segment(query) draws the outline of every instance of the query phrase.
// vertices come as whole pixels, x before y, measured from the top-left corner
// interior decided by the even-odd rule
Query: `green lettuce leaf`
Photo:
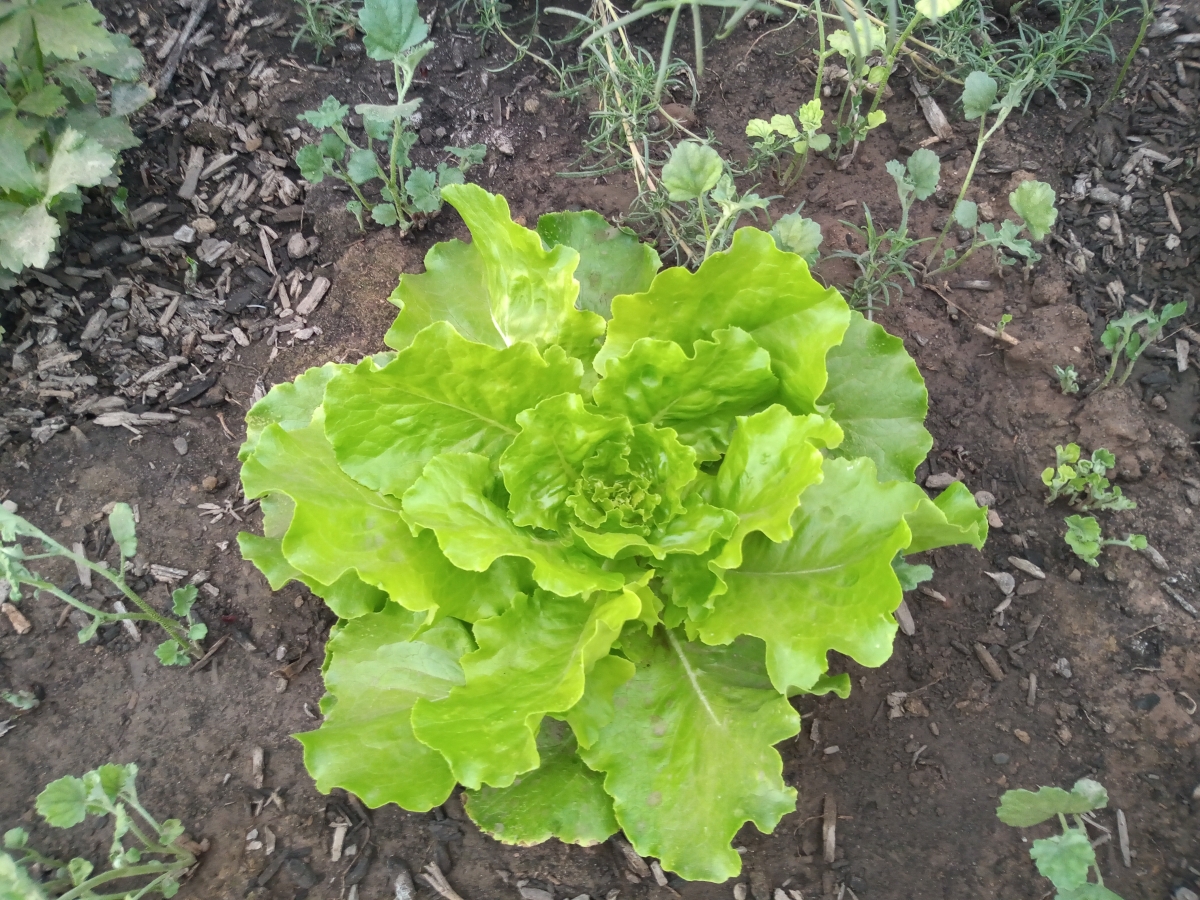
[[[575,357],[590,361],[595,351],[595,344],[604,332],[604,319],[594,313],[574,308],[580,287],[573,277],[580,255],[569,246],[559,245],[547,251],[537,233],[512,222],[507,202],[502,196],[489,194],[475,184],[446,185],[442,193],[445,200],[456,208],[472,233],[473,243],[481,259],[492,319],[506,345],[523,340],[531,342],[540,349],[556,344]]]
[[[928,409],[928,394],[916,365],[904,349],[903,342],[855,311],[843,341],[829,352],[826,362],[828,369],[828,385],[820,399],[821,406],[831,406],[830,415],[845,431],[845,439],[834,454],[849,459],[866,456],[875,462],[881,480],[912,480],[916,469],[932,447],[932,438],[923,425]]]
[[[609,319],[612,298],[619,294],[641,292],[647,290],[661,265],[660,257],[650,245],[641,243],[635,234],[628,229],[611,225],[595,211],[549,213],[539,217],[536,230],[547,246],[566,245],[576,250],[581,257],[574,276],[581,286],[576,306]]]
[[[604,792],[602,776],[588,768],[576,755],[576,741],[568,727],[546,718],[537,737],[537,750],[541,761],[538,769],[516,778],[512,785],[504,788],[485,787],[464,793],[464,806],[468,814],[479,827],[504,843],[530,847],[553,837],[565,842],[588,846],[602,842],[619,830],[612,808],[612,799]]]
[[[664,867],[689,880],[723,881],[741,872],[741,858],[729,843],[747,820],[766,833],[795,808],[796,792],[782,782],[782,760],[772,745],[799,732],[799,716],[764,676],[762,643],[745,637],[728,646],[707,647],[661,629],[649,643],[632,679],[615,692],[619,714],[602,732],[593,746],[579,753],[590,768],[605,772],[605,790],[613,799],[617,820],[640,855],[658,857]]]
[[[339,786],[355,794],[372,808],[394,801],[409,810],[424,811],[445,802],[456,782],[443,756],[414,737],[411,720],[414,702],[442,699],[465,680],[458,659],[473,648],[471,636],[463,625],[450,618],[421,633],[423,617],[390,603],[381,611],[354,620],[337,629],[327,644],[327,661],[324,676],[327,693],[320,706],[326,718],[318,730],[295,735],[304,747],[305,764],[323,793]]]
[[[544,360],[531,344],[520,342],[501,351],[463,339],[448,322],[438,322],[425,329],[387,365],[379,369],[370,360],[332,380],[327,387],[325,430],[341,469],[366,487],[399,498],[414,483],[429,460],[443,451],[474,452],[495,459],[518,433],[517,415],[549,397],[580,388],[581,363],[554,350],[551,361]]]
[[[508,345],[492,318],[482,257],[476,245],[452,240],[434,245],[425,256],[425,272],[421,274],[401,274],[398,285],[388,299],[402,310],[385,335],[383,343],[396,350],[403,350],[411,344],[419,332],[435,322],[447,321],[467,340],[502,349]]]
[[[738,418],[738,426],[717,476],[714,503],[737,514],[738,522],[727,543],[712,563],[713,568],[733,569],[741,565],[743,540],[757,531],[776,543],[790,539],[793,533],[791,518],[805,489],[821,480],[823,457],[819,448],[835,447],[842,439],[841,429],[831,420],[819,415],[794,416],[780,405],[775,405],[753,416]]]
[[[339,469],[318,415],[308,427],[288,432],[279,424],[269,425],[260,435],[253,455],[242,464],[242,482],[248,499],[279,491],[295,501],[293,518],[281,545],[289,564],[321,584],[334,584],[348,571],[354,571],[361,580],[386,592],[393,600],[414,611],[433,610],[448,597],[462,604],[504,605],[514,584],[501,568],[480,574],[455,568],[439,551],[432,534],[415,537],[401,516],[400,502],[367,489]]]
[[[633,676],[635,667],[628,659],[614,655],[608,655],[597,660],[587,674],[584,692],[578,702],[568,710],[564,717],[569,724],[579,745],[586,748],[595,743],[601,732],[613,719],[616,713],[614,702],[614,693]],[[631,587],[640,597],[641,591]]]
[[[780,381],[780,399],[793,413],[815,412],[817,399],[826,388],[825,354],[841,340],[850,320],[850,309],[835,289],[822,287],[812,278],[805,263],[797,255],[779,250],[770,235],[749,227],[736,231],[730,250],[711,255],[694,274],[680,267],[661,271],[647,292],[614,298],[607,336],[593,366],[603,375],[610,360],[626,355],[637,340],[646,337],[673,341],[690,353],[697,340],[713,340],[714,332],[729,327],[741,328],[771,355],[773,373]]]
[[[608,360],[603,379],[594,387],[593,398],[601,412],[625,415],[634,423],[674,428],[682,442],[692,447],[700,460],[717,460],[724,453],[737,415],[747,414],[770,400],[777,393],[779,382],[771,370],[771,356],[740,328],[731,328],[714,331],[712,340],[699,340],[694,343],[694,354],[690,357],[678,343],[647,338],[637,340],[625,355]]]
[[[251,456],[263,431],[272,424],[278,424],[287,432],[307,427],[311,423],[314,412],[321,406],[327,384],[336,376],[353,369],[349,364],[327,363],[323,366],[310,368],[291,382],[284,382],[275,386],[246,413],[245,422],[247,435],[238,452],[238,459],[244,461]]]
[[[982,550],[988,534],[987,511],[979,506],[967,487],[960,482],[954,482],[935,499],[923,498],[916,511],[906,517],[912,533],[912,542],[904,552],[909,554],[958,544],[968,544]]]
[[[516,776],[539,767],[536,739],[540,723],[547,713],[568,711],[583,696],[586,670],[609,652],[624,623],[639,614],[642,602],[630,591],[597,594],[589,600],[555,596],[541,592],[517,598],[511,609],[500,617],[478,621],[473,628],[479,649],[461,659],[466,684],[453,689],[444,700],[419,702],[413,710],[413,726],[418,738],[444,755],[458,780],[470,789],[478,789],[483,782],[496,787],[509,787]]]
[[[810,690],[828,668],[827,654],[830,649],[846,654],[864,666],[879,667],[889,658],[897,626],[892,614],[904,596],[890,561],[911,540],[905,517],[921,503],[923,492],[910,482],[878,482],[874,465],[868,458],[853,460],[825,459],[822,480],[806,489],[792,521],[793,538],[776,544],[758,533],[746,538],[742,567],[724,573],[728,591],[716,598],[712,614],[696,626],[703,641],[722,645],[745,633],[761,638],[767,643],[767,670],[776,689],[785,694],[794,689]]]
[[[486,572],[500,557],[519,557],[533,563],[533,579],[545,589],[564,597],[594,592],[619,590],[625,582],[621,574],[604,570],[597,559],[576,548],[571,540],[549,539],[512,524],[504,508],[492,499],[497,481],[488,458],[475,454],[444,453],[429,462],[420,478],[405,494],[403,500],[405,519],[416,528],[430,529],[436,534],[437,544],[453,565],[471,572]]]

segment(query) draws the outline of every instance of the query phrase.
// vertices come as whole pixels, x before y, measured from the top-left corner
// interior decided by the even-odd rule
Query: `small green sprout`
[[[1136,503],[1124,496],[1120,487],[1111,485],[1105,473],[1115,468],[1116,459],[1108,449],[1099,448],[1093,452],[1090,459],[1082,458],[1079,446],[1073,443],[1064,446],[1056,446],[1056,466],[1046,468],[1042,474],[1042,482],[1050,488],[1050,493],[1046,501],[1047,506],[1062,496],[1071,506],[1084,511],[1093,509],[1106,510],[1124,510],[1136,508]]]
[[[1107,546],[1121,546],[1136,550],[1145,550],[1149,543],[1144,535],[1130,534],[1123,540],[1103,539],[1101,526],[1095,517],[1072,515],[1065,519],[1068,530],[1063,538],[1075,555],[1092,567],[1098,566],[1097,560],[1103,548]]]
[[[1101,338],[1102,344],[1111,351],[1111,364],[1100,386],[1102,388],[1112,382],[1122,358],[1126,359],[1127,363],[1117,385],[1124,385],[1129,378],[1137,361],[1148,346],[1159,339],[1171,319],[1181,316],[1186,312],[1187,304],[1181,301],[1164,306],[1158,314],[1151,310],[1136,312],[1129,311],[1109,323]]]
[[[114,191],[110,199],[114,210],[118,213],[127,228],[131,231],[136,230],[136,224],[133,219],[128,206],[128,189],[122,185]]]
[[[17,709],[25,712],[33,710],[40,705],[40,700],[32,691],[24,690],[6,691],[0,692],[0,699]]]
[[[1054,367],[1055,374],[1058,380],[1061,392],[1065,395],[1075,394],[1079,392],[1080,388],[1078,382],[1078,373],[1073,365],[1069,365],[1064,368],[1056,365]]]
[[[1002,794],[997,816],[1003,823],[1016,827],[1032,827],[1057,817],[1062,830],[1062,834],[1033,841],[1029,852],[1040,873],[1051,881],[1057,892],[1058,900],[1121,900],[1120,896],[1105,888],[1094,849],[1088,836],[1082,815],[1107,806],[1109,796],[1101,784],[1087,778],[1078,780],[1070,792],[1054,787],[1041,787],[1035,792],[1024,790],[1010,790]],[[1096,877],[1095,883],[1088,880],[1092,869]],[[1074,825],[1068,824],[1067,815],[1071,815]]]
[[[1001,316],[994,329],[998,337],[1004,334],[1007,325],[1011,323],[1014,317],[1011,314],[1006,313]]]
[[[29,846],[29,834],[22,827],[13,828],[2,835],[5,852],[0,852],[0,897],[16,900],[41,900],[52,895],[64,900],[146,897],[156,893],[167,899],[175,896],[186,873],[196,864],[196,854],[185,845],[183,825],[176,818],[158,822],[140,805],[135,788],[137,765],[104,765],[79,777],[67,776],[50,783],[37,797],[36,808],[50,826],[65,829],[81,823],[90,815],[111,818],[113,833],[109,854],[110,870],[97,872],[92,862],[80,856],[67,862],[46,856]],[[50,877],[40,881],[28,871],[34,867]],[[123,883],[114,892],[114,881]]]

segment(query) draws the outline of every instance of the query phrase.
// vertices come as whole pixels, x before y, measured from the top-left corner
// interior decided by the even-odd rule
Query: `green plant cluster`
[[[1085,778],[1077,781],[1070,792],[1056,787],[1041,787],[1035,792],[1024,790],[1009,790],[1002,795],[997,815],[1004,824],[1021,828],[1032,827],[1057,818],[1062,830],[1060,834],[1034,840],[1030,847],[1030,855],[1042,875],[1050,880],[1056,891],[1056,900],[1122,900],[1119,896],[1104,886],[1102,874],[1082,816],[1107,806],[1109,798],[1103,786],[1093,780]],[[1088,879],[1093,871],[1097,879],[1093,882]],[[1067,815],[1072,817],[1074,824],[1068,824]]]
[[[1101,343],[1112,353],[1110,366],[1100,386],[1102,388],[1111,383],[1123,361],[1125,366],[1116,384],[1123,385],[1129,378],[1137,361],[1148,346],[1158,340],[1171,320],[1183,315],[1187,309],[1187,302],[1179,301],[1165,306],[1157,312],[1152,309],[1125,312],[1122,316],[1109,322],[1101,337]]]
[[[800,106],[795,116],[780,114],[773,115],[770,120],[751,119],[746,128],[746,135],[756,143],[752,144],[750,166],[752,170],[768,164],[774,168],[776,181],[784,191],[797,182],[806,168],[810,152],[823,152],[829,148],[831,141],[830,135],[820,132],[824,116],[820,98],[816,98]]]
[[[30,846],[28,831],[14,827],[3,835],[4,852],[0,852],[0,898],[7,900],[46,900],[49,896],[64,900],[128,900],[157,894],[170,899],[179,891],[180,881],[197,860],[193,852],[183,845],[184,830],[180,821],[172,818],[159,823],[139,802],[135,784],[138,766],[106,764],[79,777],[67,776],[50,783],[37,797],[36,809],[51,827],[66,829],[82,823],[89,816],[110,819],[113,831],[108,857],[109,869],[98,872],[92,862],[82,856],[63,861],[46,856]],[[30,874],[34,866],[39,875]]]
[[[1102,529],[1096,517],[1073,515],[1065,519],[1068,529],[1063,538],[1076,556],[1092,567],[1098,567],[1098,557],[1105,546],[1121,546],[1135,550],[1145,550],[1148,545],[1146,536],[1138,534],[1128,534],[1124,540],[1104,539]]]
[[[434,46],[415,0],[367,0],[358,15],[368,57],[392,63],[397,95],[396,104],[357,104],[354,111],[362,117],[365,147],[353,141],[345,125],[350,108],[329,95],[318,109],[301,113],[299,118],[317,130],[321,139],[298,150],[295,160],[304,178],[315,185],[329,175],[348,185],[356,196],[346,206],[364,230],[366,215],[383,227],[397,225],[405,233],[442,208],[441,189],[448,185],[464,183],[467,170],[484,159],[487,147],[479,143],[466,148],[446,147],[444,151],[456,161],[439,163],[434,172],[412,164],[409,154],[419,138],[412,121],[422,99],[406,99],[420,62]],[[371,202],[363,192],[362,185],[379,180],[380,202]],[[381,142],[387,164],[381,165],[375,142]]]
[[[1081,450],[1077,444],[1070,443],[1064,447],[1060,445],[1055,447],[1056,459],[1055,466],[1046,468],[1042,474],[1042,481],[1050,490],[1046,505],[1062,497],[1072,506],[1083,511],[1094,509],[1103,510],[1126,510],[1136,508],[1136,503],[1123,495],[1121,487],[1112,485],[1105,474],[1116,466],[1115,456],[1103,447],[1093,451],[1090,459],[1081,457]]]
[[[88,0],[16,0],[0,3],[0,65],[5,73],[0,95],[0,272],[19,273],[26,267],[45,267],[62,231],[67,215],[82,211],[82,189],[114,181],[121,151],[139,145],[126,119],[154,97],[152,89],[138,80],[144,64],[142,56],[125,35],[112,34],[103,27],[103,17]],[[98,74],[110,79],[103,94],[97,84]]]
[[[547,214],[532,231],[512,222],[506,200],[468,184],[444,192],[471,230],[472,243],[439,243],[427,254],[425,274],[403,276],[392,300],[402,309],[384,340],[393,350],[353,365],[329,363],[275,388],[248,413],[241,478],[247,496],[263,502],[263,535],[240,534],[241,549],[276,589],[292,578],[310,586],[340,619],[327,645],[322,726],[298,737],[320,790],[345,787],[374,807],[391,801],[416,811],[439,805],[462,782],[468,815],[500,841],[533,845],[550,837],[590,845],[622,828],[637,850],[686,878],[723,881],[742,867],[731,840],[746,821],[768,832],[796,803],[773,745],[798,732],[791,694],[849,692],[849,677],[828,672],[830,649],[873,667],[889,658],[902,585],[892,561],[937,546],[985,541],[987,517],[961,483],[930,499],[912,478],[931,445],[924,382],[900,340],[863,318],[762,231],[744,227],[695,271],[660,267],[656,253],[593,212]]]
[[[109,527],[120,559],[115,570],[65,547],[20,516],[0,506],[0,575],[10,586],[9,600],[15,603],[20,601],[23,586],[48,593],[87,615],[90,622],[77,633],[80,644],[90,640],[103,624],[125,621],[144,621],[159,625],[169,636],[157,647],[156,655],[164,665],[184,665],[204,655],[198,643],[207,635],[207,626],[195,620],[192,610],[198,591],[193,584],[172,591],[172,613],[184,621],[175,621],[154,608],[128,585],[125,578],[127,564],[137,552],[136,525],[131,507],[125,503],[116,503],[109,515]],[[108,581],[136,607],[136,611],[112,612],[97,609],[66,592],[27,567],[25,563],[55,557],[68,559],[78,567]],[[21,538],[31,538],[41,543],[45,550],[28,554],[21,542]]]

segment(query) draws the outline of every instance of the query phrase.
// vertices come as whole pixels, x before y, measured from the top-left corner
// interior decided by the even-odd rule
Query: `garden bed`
[[[1164,898],[1181,885],[1200,892],[1197,832],[1200,672],[1193,648],[1199,619],[1174,598],[1200,606],[1199,346],[1173,328],[1198,323],[1195,286],[1200,211],[1199,44],[1173,41],[1200,32],[1194,4],[1173,13],[1180,31],[1151,39],[1131,70],[1123,100],[1099,111],[1116,68],[1095,59],[1093,97],[1064,89],[1065,110],[1041,94],[988,147],[971,195],[1003,219],[1009,192],[1030,172],[1059,191],[1061,216],[1029,278],[1016,266],[998,273],[985,252],[929,288],[911,287],[874,318],[902,340],[927,381],[934,446],[917,479],[954,477],[995,497],[991,535],[982,553],[959,547],[927,553],[934,580],[906,597],[912,622],[881,669],[833,660],[854,682],[850,699],[797,697],[803,732],[778,748],[799,803],[770,836],[747,825],[736,839],[750,896],[885,898],[1043,897],[1047,888],[1028,858],[1030,833],[1001,825],[994,812],[1003,791],[1093,778],[1108,787],[1111,809],[1096,816],[1113,837],[1096,849],[1107,886],[1126,898]],[[4,732],[0,826],[26,826],[49,851],[69,840],[39,825],[33,798],[48,781],[111,761],[138,763],[145,806],[177,817],[209,848],[180,897],[392,897],[397,876],[436,861],[463,899],[609,897],[741,897],[736,887],[638,875],[613,845],[510,847],[480,833],[456,796],[429,814],[366,808],[343,792],[318,794],[292,734],[318,726],[323,646],[335,617],[296,583],[275,593],[238,551],[236,533],[259,528],[260,512],[238,490],[244,412],[273,385],[329,360],[354,362],[377,350],[396,309],[385,302],[401,272],[417,272],[430,245],[467,232],[451,207],[402,240],[393,230],[360,233],[332,179],[305,190],[294,164],[296,116],[332,93],[346,102],[387,102],[388,73],[348,40],[315,67],[305,46],[290,52],[293,6],[275,0],[212,7],[203,20],[214,39],[187,53],[172,84],[138,119],[143,145],[125,157],[129,207],[147,217],[130,233],[96,200],[75,221],[56,266],[8,294],[0,356],[0,497],[55,538],[94,554],[106,529],[102,511],[115,500],[136,505],[143,562],[184,571],[180,576],[138,569],[142,592],[160,606],[176,582],[204,584],[196,610],[221,648],[201,670],[160,668],[150,634],[137,642],[115,625],[80,647],[58,601],[44,594],[20,604],[33,629],[22,635],[0,618],[0,688],[44,690],[44,701]],[[449,33],[437,18],[417,93],[425,98],[416,161],[432,166],[443,143],[487,143],[489,156],[467,178],[507,198],[515,218],[580,208],[620,217],[637,192],[628,173],[566,179],[587,135],[586,111],[555,94],[556,81],[531,59],[492,73],[507,58],[502,41],[480,58],[472,35]],[[795,109],[812,91],[804,25],[775,32],[760,22],[711,47],[692,129],[710,128],[733,156],[744,157],[746,118]],[[886,161],[905,158],[932,136],[906,78],[894,78],[887,123],[870,135],[847,172],[817,158],[771,213],[803,209],[824,227],[825,248],[862,249],[842,221],[893,220],[900,211]],[[1145,534],[1158,556],[1112,547],[1089,569],[1063,543],[1065,506],[1047,506],[1040,473],[1070,441],[1116,455],[1116,480],[1138,509],[1111,516],[1111,532]],[[1100,333],[1135,297],[1156,306],[1182,299],[1190,306],[1124,386],[1073,395],[1061,393],[1053,367],[1073,364],[1085,385],[1103,375]],[[230,157],[198,183],[213,228],[186,249],[201,258],[197,291],[184,291],[180,255],[166,238],[201,215],[178,195],[190,162],[201,170]],[[130,31],[149,59],[188,10],[101,5],[115,28]],[[957,88],[934,92],[954,124],[954,137],[928,145],[942,160],[943,184],[956,188],[974,149],[975,125],[953,112]],[[934,234],[954,200],[943,191],[914,211],[914,230]],[[110,296],[103,320],[126,310],[119,353],[86,331]],[[72,831],[73,851],[102,859],[107,832]],[[852,281],[850,264],[834,258],[815,269],[831,285]],[[36,349],[58,342],[79,357],[44,367]],[[1016,594],[1001,616],[1002,592],[986,572],[1014,574]],[[1101,188],[1133,195],[1117,226]],[[331,860],[331,838],[340,822],[355,853]],[[1008,313],[1013,344],[981,334]],[[1142,146],[1154,151],[1124,172],[1112,160]],[[1123,861],[1113,811],[1128,822],[1130,858]],[[77,573],[63,563],[44,570],[65,586]],[[836,855],[826,862],[823,838],[836,818]],[[662,25],[650,20],[635,30],[651,46]],[[277,272],[295,312],[280,317]],[[1135,26],[1117,29],[1118,50],[1129,47]],[[1192,363],[1182,372],[1176,356],[1189,345]],[[206,329],[184,346],[189,321]]]

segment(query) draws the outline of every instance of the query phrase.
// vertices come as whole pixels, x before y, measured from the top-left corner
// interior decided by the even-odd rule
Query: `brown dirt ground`
[[[928,381],[935,448],[920,474],[961,471],[971,489],[992,491],[1001,520],[983,553],[953,548],[933,553],[934,587],[948,602],[909,595],[917,633],[897,638],[893,659],[876,671],[848,664],[855,688],[850,700],[800,698],[805,730],[782,751],[785,778],[801,792],[797,810],[770,836],[745,828],[743,878],[759,900],[783,884],[812,896],[836,896],[843,883],[861,900],[1047,896],[1028,856],[1029,833],[1005,827],[994,816],[1004,789],[1098,778],[1129,821],[1134,864],[1125,868],[1113,840],[1098,849],[1107,884],[1126,898],[1160,898],[1200,877],[1196,811],[1200,736],[1190,697],[1200,698],[1194,621],[1158,589],[1168,574],[1190,597],[1200,573],[1195,509],[1182,479],[1198,479],[1195,370],[1172,383],[1164,413],[1132,386],[1079,399],[1058,393],[1051,369],[1068,361],[1093,378],[1107,272],[1068,273],[1054,244],[1029,284],[1017,273],[998,278],[983,259],[958,278],[991,278],[993,291],[937,294],[913,288],[878,317],[912,352]],[[147,808],[178,817],[212,845],[181,897],[344,898],[351,861],[329,861],[330,819],[343,815],[358,824],[346,841],[374,857],[358,896],[389,897],[398,870],[439,860],[464,898],[515,897],[522,879],[562,899],[578,896],[729,898],[730,885],[631,883],[610,846],[510,848],[478,833],[455,798],[428,815],[377,809],[366,826],[346,796],[317,794],[290,733],[315,728],[322,646],[332,620],[318,600],[293,585],[273,595],[255,569],[238,557],[234,535],[257,521],[207,523],[197,503],[239,501],[236,453],[253,389],[293,377],[309,365],[376,351],[393,310],[384,302],[400,271],[416,271],[431,242],[464,232],[451,213],[405,243],[380,232],[361,239],[338,208],[345,198],[324,186],[309,193],[307,216],[323,239],[321,261],[336,264],[333,291],[314,319],[324,335],[269,362],[264,342],[245,349],[220,374],[228,402],[133,438],[126,432],[83,425],[42,445],[13,441],[0,450],[0,485],[23,514],[65,542],[97,540],[103,504],[120,499],[137,504],[145,560],[208,573],[221,595],[199,605],[212,637],[240,632],[202,673],[159,668],[150,637],[135,645],[119,630],[81,648],[71,627],[55,628],[61,605],[46,596],[23,602],[34,632],[20,638],[0,619],[0,686],[45,688],[45,702],[0,740],[0,826],[25,825],[46,849],[104,856],[105,828],[83,826],[64,836],[37,824],[33,797],[49,780],[109,761],[138,762]],[[537,79],[512,96],[512,158],[492,154],[477,180],[508,197],[517,216],[588,205],[610,215],[622,212],[631,192],[622,176],[600,183],[555,177],[577,156],[584,113],[546,95],[549,85]],[[1112,530],[1144,532],[1169,563],[1169,574],[1129,551],[1109,550],[1098,570],[1077,564],[1061,540],[1063,508],[1045,508],[1039,472],[1069,439],[1118,453],[1122,485],[1139,509],[1110,517]],[[698,115],[738,155],[746,115],[794,108],[810,88],[791,35],[754,38],[745,31],[713,50]],[[825,225],[826,249],[844,239],[843,217],[861,221],[861,201],[885,219],[898,211],[884,162],[926,135],[907,89],[899,86],[882,133],[868,141],[849,174],[817,162],[791,197]],[[990,158],[1014,157],[1006,171],[979,177],[975,193],[1002,211],[1012,171],[1023,167],[1065,188],[1104,129],[1085,103],[1061,113],[1049,103],[1016,120]],[[473,59],[459,78],[444,41],[431,59],[425,123],[487,139],[489,99],[477,85],[487,59]],[[350,82],[369,95],[377,67],[338,55],[331,70],[281,85],[268,118],[287,129],[298,111]],[[991,612],[1002,597],[984,571],[1010,568],[1008,556],[1021,555],[1046,569],[1046,581],[1028,580],[1002,621]],[[1145,290],[1184,290],[1196,275],[1188,264],[1119,272]],[[248,832],[270,828],[289,860],[264,887],[255,880],[272,860],[246,848]],[[820,814],[826,794],[838,801],[838,860],[829,868],[819,859]],[[1007,352],[972,329],[1007,312],[1021,346]],[[966,130],[949,147],[937,146],[951,186],[969,158]],[[492,92],[504,95],[540,71],[528,62],[492,77]],[[1065,210],[1061,238],[1073,228],[1087,242],[1096,213],[1077,203]],[[995,683],[966,649],[977,641],[990,648],[1008,674]],[[905,717],[888,719],[884,699],[892,691],[920,691]],[[264,792],[251,786],[252,748],[267,752]],[[315,659],[288,684],[273,674],[286,660]],[[186,71],[173,89],[183,97],[203,90]],[[1042,626],[1027,647],[1009,652],[1037,616]],[[919,230],[946,211],[932,202],[917,215]],[[252,806],[273,788],[281,800],[254,816]],[[542,111],[526,116],[520,100],[537,95]],[[288,41],[278,38],[258,48],[282,56]],[[1058,659],[1069,659],[1072,678],[1051,674]],[[1027,704],[1028,675],[1038,675],[1038,698]],[[74,573],[62,566],[48,570],[66,584]],[[821,274],[840,282],[846,272],[829,265]],[[184,457],[171,444],[180,434],[189,442]],[[200,484],[211,474],[221,485],[210,494]]]

